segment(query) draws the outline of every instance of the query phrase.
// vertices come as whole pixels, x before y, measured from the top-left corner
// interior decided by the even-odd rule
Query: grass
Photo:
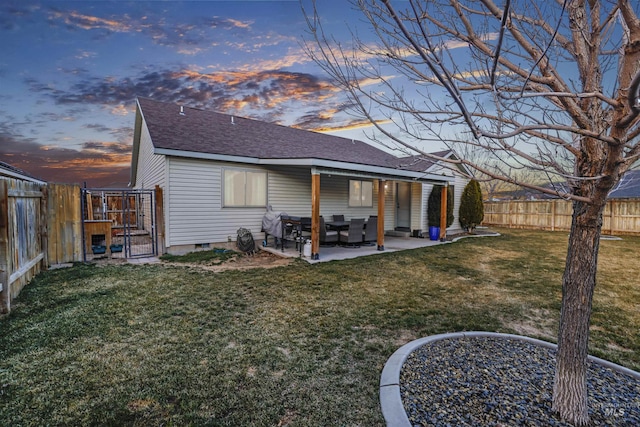
[[[547,233],[517,230],[499,230],[503,236],[467,239],[454,244],[313,265],[302,262],[276,269],[213,273],[197,266],[128,265],[106,266],[84,265],[42,273],[21,293],[10,316],[0,319],[0,417],[6,425],[122,425],[298,426],[383,426],[378,400],[379,375],[388,357],[401,345],[416,338],[444,332],[479,330],[520,333],[553,341],[558,325],[562,273],[567,242],[567,233]],[[627,237],[621,241],[602,241],[592,325],[591,353],[639,371],[640,367],[640,287],[638,283],[640,237]]]

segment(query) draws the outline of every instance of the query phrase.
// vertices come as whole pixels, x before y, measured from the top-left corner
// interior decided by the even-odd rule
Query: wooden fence
[[[82,191],[78,185],[58,184],[45,183],[28,177],[21,178],[15,174],[7,176],[0,174],[0,313],[10,312],[12,302],[35,275],[51,265],[83,261],[85,247],[83,237],[83,215],[90,215],[82,212]],[[164,217],[162,213],[162,190],[157,186],[155,190],[156,203],[153,207],[157,221],[157,235],[160,240],[161,253],[164,253]],[[108,233],[111,238],[112,223],[121,227],[117,220],[123,218],[121,213],[119,217],[112,215],[104,219],[109,221]],[[93,209],[93,203],[87,205]],[[112,211],[117,209],[108,206]]]
[[[48,214],[48,243],[47,247],[48,259],[48,265],[58,264],[79,261],[83,260],[82,220],[81,203],[81,190],[78,185],[56,184],[47,184]]]
[[[570,230],[572,217],[572,202],[561,200],[542,200],[540,201],[517,201],[485,202],[484,207],[484,216],[483,225],[491,225],[512,228],[540,229],[553,231],[560,230]],[[614,235],[631,234],[640,234],[640,200],[632,199],[613,199],[608,201],[603,214],[603,222],[602,233]]]
[[[44,186],[40,183],[11,178],[0,180],[0,310],[7,313],[10,309],[11,302],[31,278],[40,271],[41,265],[45,257],[41,237],[44,231],[43,225],[45,208],[43,190]]]
[[[0,180],[0,312],[5,313],[10,311],[12,302],[28,282],[45,267],[52,264],[82,260],[80,208],[79,207],[80,187],[71,185],[46,184],[41,182],[3,176]]]

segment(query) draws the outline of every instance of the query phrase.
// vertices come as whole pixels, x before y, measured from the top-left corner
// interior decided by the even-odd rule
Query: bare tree
[[[478,149],[469,144],[467,145],[457,143],[450,146],[457,155],[457,156],[472,164],[482,165],[483,169],[491,171],[494,176],[507,176],[511,178],[511,182],[494,178],[480,171],[475,171],[473,178],[479,182],[484,196],[486,200],[491,201],[497,198],[505,199],[518,199],[532,195],[539,195],[539,191],[523,189],[512,182],[524,182],[538,186],[542,186],[546,183],[554,189],[556,189],[556,183],[549,183],[549,175],[543,171],[503,161],[494,154],[485,150]]]
[[[566,179],[569,191],[536,185],[507,172],[511,168],[490,168],[463,158],[459,162],[486,176],[551,194],[573,201],[573,217],[562,284],[563,293],[552,407],[563,419],[581,427],[589,422],[586,381],[587,351],[592,300],[595,286],[602,215],[608,193],[640,155],[639,132],[640,37],[639,4],[636,0],[596,0],[514,1],[410,0],[397,9],[391,0],[353,0],[377,37],[372,45],[354,35],[351,40],[339,41],[324,33],[316,5],[305,11],[313,39],[307,46],[308,52],[347,94],[354,109],[376,127],[378,135],[403,150],[429,157],[422,147],[433,141],[448,144],[460,143],[485,151],[504,164],[542,172],[551,180]],[[464,129],[467,138],[457,140],[448,129]],[[394,131],[379,124],[386,120],[395,124]]]

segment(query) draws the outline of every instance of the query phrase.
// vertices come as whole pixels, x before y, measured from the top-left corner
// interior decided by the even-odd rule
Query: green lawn
[[[503,236],[465,239],[457,243],[398,253],[388,253],[352,260],[309,265],[301,261],[283,268],[215,273],[194,267],[82,265],[43,273],[24,289],[10,316],[0,319],[0,419],[3,425],[200,425],[227,426],[383,426],[378,400],[378,380],[385,361],[396,349],[410,340],[438,333],[473,330],[519,333],[554,341],[559,316],[561,279],[568,234],[499,229]],[[637,256],[640,238],[627,236],[621,241],[603,241],[592,323],[591,353],[640,371],[640,261]]]

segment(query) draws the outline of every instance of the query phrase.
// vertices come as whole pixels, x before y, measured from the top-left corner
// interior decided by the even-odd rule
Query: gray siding
[[[422,201],[422,184],[418,183],[411,183],[411,230],[421,230],[425,231],[425,229],[422,225],[424,219],[426,215]]]
[[[167,245],[172,246],[227,242],[230,237],[235,242],[238,228],[242,227],[250,229],[256,240],[261,240],[265,234],[261,232],[262,219],[266,211],[266,207],[231,208],[222,206],[222,177],[224,168],[235,168],[266,171],[268,175],[268,192],[267,203],[271,205],[274,211],[297,216],[311,216],[311,175],[307,168],[265,168],[202,160],[178,158],[170,158],[168,162],[170,181],[169,201],[166,208],[167,216]]]
[[[274,212],[284,212],[292,216],[311,216],[311,176],[309,168],[295,167],[273,167],[268,170],[268,203],[271,205]]]
[[[378,191],[378,185],[376,180],[370,180],[364,179],[364,181],[373,181],[373,199],[372,206],[368,207],[349,207],[349,182],[350,178],[345,176],[325,175],[321,175],[320,215],[329,218],[335,214],[340,214],[344,215],[346,220],[353,218],[367,218],[371,215],[377,215]]]
[[[153,189],[157,185],[163,188],[165,187],[165,155],[154,154],[154,149],[146,123],[143,121],[140,140],[139,153],[137,169],[137,176],[135,188],[142,189]]]
[[[455,180],[455,189],[454,187],[455,198],[454,213],[455,217],[454,222],[448,230],[453,231],[461,231],[462,229],[459,222],[459,210],[461,198],[463,192],[465,187],[470,180],[457,174],[456,173]]]
[[[154,189],[156,185],[160,186],[164,191],[165,181],[165,156],[154,154],[154,149],[146,123],[143,120],[139,144],[137,174],[136,184],[133,188],[140,189]],[[145,215],[143,225],[145,230],[151,230],[152,226],[151,222],[153,215]],[[163,193],[164,198],[163,202],[166,206],[167,199],[167,195]],[[166,241],[163,243],[166,245]],[[163,245],[159,245],[161,248]]]
[[[169,201],[166,208],[167,216],[167,246],[184,245],[192,245],[206,243],[225,242],[230,238],[234,241],[239,227],[249,228],[253,232],[259,232],[262,215],[266,212],[264,208],[222,208],[222,174],[225,166],[232,167],[231,165],[203,160],[179,158],[168,158],[168,166],[170,181]],[[258,224],[257,231],[254,224]],[[246,167],[245,169],[257,169]]]
[[[424,214],[421,219],[421,227],[424,233],[428,233],[428,222],[427,218],[428,200],[430,194],[434,186],[430,184],[422,184],[421,195],[422,193],[421,205],[422,211],[423,209]]]
[[[387,186],[385,189],[385,213],[384,230],[394,230],[396,225],[396,186],[394,181],[384,181]]]
[[[465,186],[468,182],[468,179],[456,174],[455,177],[455,181],[452,185],[454,186],[454,221],[451,226],[447,228],[447,231],[452,232],[462,231],[458,220],[458,216],[461,196]],[[423,184],[422,189],[422,203],[421,203],[424,214],[421,221],[423,232],[428,232],[427,216],[426,214],[429,195],[434,185],[427,184]]]
[[[250,228],[257,242],[265,238],[260,226],[267,207],[231,208],[222,206],[223,187],[222,180],[224,168],[235,168],[266,171],[268,175],[268,193],[267,202],[275,212],[282,212],[296,216],[311,216],[311,174],[307,167],[262,167],[175,157],[166,157],[166,167],[168,179],[165,194],[166,245],[170,253],[172,246],[195,249],[195,245],[226,242],[230,238],[234,241],[239,227]],[[328,218],[334,214],[343,214],[347,218],[366,218],[370,215],[377,215],[378,180],[374,180],[373,207],[348,207],[349,176],[321,175],[320,214]],[[412,228],[426,230],[426,203],[431,186],[414,183],[411,188],[412,202]],[[385,199],[385,230],[393,230],[395,226],[395,182],[386,180]],[[456,211],[464,184],[456,184]],[[457,222],[450,229],[460,228]]]

